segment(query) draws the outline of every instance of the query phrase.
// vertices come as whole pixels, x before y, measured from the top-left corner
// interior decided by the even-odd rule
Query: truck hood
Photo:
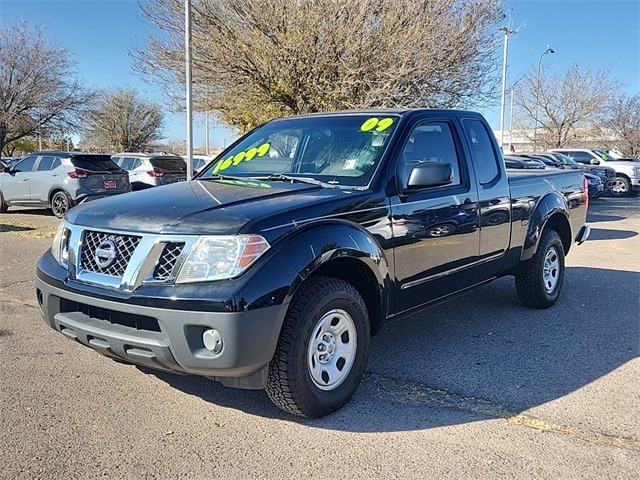
[[[339,195],[340,190],[300,183],[293,183],[225,180],[193,180],[110,197],[86,203],[69,210],[68,221],[80,226],[146,233],[170,234],[238,234],[247,223],[304,202],[313,198]]]

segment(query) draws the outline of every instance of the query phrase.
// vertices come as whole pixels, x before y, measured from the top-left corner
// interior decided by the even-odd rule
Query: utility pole
[[[550,49],[550,44],[547,44],[547,48],[540,56],[538,61],[538,65],[536,83],[536,102],[534,112],[534,133],[533,137],[534,151],[537,147],[537,137],[538,115],[538,111],[540,100],[540,83],[541,63],[543,56],[547,54],[552,54],[556,52],[551,48]]]
[[[499,28],[499,30],[504,32],[503,66],[502,77],[501,102],[500,115],[500,145],[503,150],[504,144],[504,127],[505,105],[506,84],[507,68],[508,42],[509,36],[517,33],[517,31],[509,28],[509,27],[504,26]]]

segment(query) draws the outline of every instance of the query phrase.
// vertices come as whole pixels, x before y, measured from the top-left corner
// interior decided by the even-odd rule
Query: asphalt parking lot
[[[207,379],[159,373],[111,361],[49,329],[39,317],[33,283],[36,259],[49,247],[58,220],[45,210],[13,209],[0,216],[0,448],[0,478],[14,479],[55,478],[188,478],[314,478],[325,479],[396,478],[407,479],[452,478],[638,479],[640,462],[640,198],[592,200],[588,220],[592,227],[591,240],[569,252],[563,295],[553,309],[538,311],[519,306],[512,278],[505,278],[385,328],[374,340],[366,377],[353,399],[339,412],[318,420],[304,420],[288,416],[272,405],[264,392],[229,389]]]

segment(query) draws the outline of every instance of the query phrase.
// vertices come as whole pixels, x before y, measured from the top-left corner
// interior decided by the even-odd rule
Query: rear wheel
[[[275,405],[292,414],[309,417],[320,417],[337,410],[347,402],[355,392],[363,376],[369,352],[370,329],[365,304],[357,290],[347,282],[330,277],[316,277],[308,280],[294,297],[285,320],[275,354],[270,364],[266,392]]]
[[[51,202],[51,208],[54,215],[59,218],[63,218],[68,211],[71,207],[71,200],[69,196],[66,192],[62,191],[58,191],[54,193]]]
[[[525,306],[542,309],[550,307],[557,301],[562,287],[564,275],[564,249],[558,233],[553,230],[546,230],[543,234],[536,252],[532,258],[521,265],[516,273],[516,288],[519,299]]]

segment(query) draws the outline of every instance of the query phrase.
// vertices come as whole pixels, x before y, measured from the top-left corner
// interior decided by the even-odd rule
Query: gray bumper
[[[213,377],[229,385],[247,388],[262,388],[264,384],[264,370],[274,353],[287,306],[279,305],[239,312],[216,312],[173,310],[133,305],[72,292],[50,285],[40,278],[35,278],[41,313],[44,319],[51,327],[69,337],[107,356],[161,370]],[[218,331],[222,344],[219,352],[215,353],[205,347],[202,333],[212,329]],[[130,326],[110,319],[121,318],[145,320]]]

